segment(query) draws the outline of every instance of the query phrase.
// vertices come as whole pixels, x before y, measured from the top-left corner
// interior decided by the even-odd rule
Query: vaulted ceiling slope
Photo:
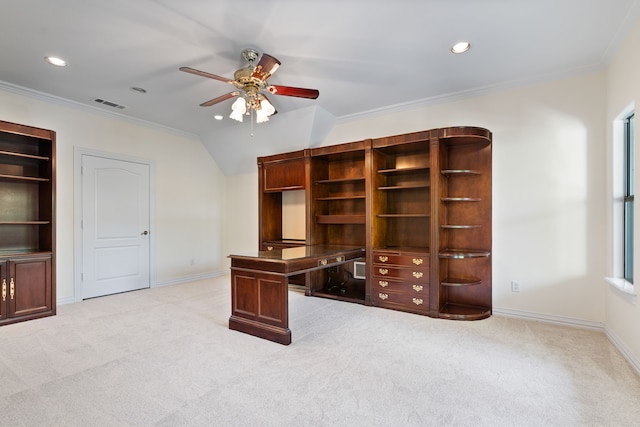
[[[278,121],[307,127],[290,132],[300,148],[315,144],[337,120],[366,114],[371,111],[506,84],[514,85],[603,67],[640,15],[639,0],[305,0],[135,0],[0,0],[0,80],[4,87],[19,88],[95,107],[199,136],[227,174],[242,170],[232,166],[246,157],[278,151],[281,147],[263,146],[248,154],[228,143],[236,135],[246,136],[250,125],[228,120],[232,100],[210,107],[198,107],[200,103],[229,92],[233,88],[226,83],[179,72],[179,66],[188,66],[229,78],[244,64],[240,54],[247,46],[272,55],[283,63],[269,83],[319,89],[320,97],[315,100],[276,96],[272,100],[278,112],[261,132],[263,140],[274,140],[287,127],[272,124]],[[472,42],[471,51],[455,56],[448,49],[460,39]],[[68,61],[68,67],[56,68],[44,62],[45,55],[59,55]],[[94,102],[96,97],[127,108],[118,109]],[[132,87],[145,88],[146,94],[135,92]],[[217,113],[225,117],[221,122],[212,119]]]

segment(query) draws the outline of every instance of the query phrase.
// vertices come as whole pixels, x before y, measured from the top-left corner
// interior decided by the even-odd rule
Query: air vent
[[[99,98],[94,98],[93,101],[110,107],[122,110],[123,109],[127,108],[126,106],[122,105],[106,100]]]

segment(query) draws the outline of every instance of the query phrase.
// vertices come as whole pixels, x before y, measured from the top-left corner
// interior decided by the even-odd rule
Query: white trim
[[[208,279],[222,276],[229,273],[225,271],[217,271],[213,272],[205,273],[196,275],[161,281],[156,283],[155,287],[159,287],[180,284],[200,280]]]
[[[539,84],[545,83],[563,78],[567,78],[603,70],[605,66],[601,63],[597,63],[592,65],[523,79],[518,79],[457,92],[447,93],[435,96],[383,107],[375,109],[344,115],[337,118],[336,123],[338,124],[382,116],[444,103],[464,100],[497,93],[508,90]]]
[[[527,320],[540,321],[567,326],[585,328],[603,332],[614,346],[628,362],[637,373],[640,374],[640,360],[624,343],[613,331],[609,329],[605,323],[545,314],[518,310],[513,310],[493,307],[493,315],[501,315],[507,317],[518,318]]]
[[[81,173],[82,161],[82,156],[87,155],[117,160],[144,164],[149,166],[150,204],[149,208],[150,216],[150,228],[151,232],[149,236],[150,244],[149,264],[150,272],[150,287],[156,287],[156,260],[157,244],[155,236],[156,234],[156,189],[155,162],[152,160],[101,151],[74,146],[74,175],[73,206],[74,216],[73,223],[74,245],[74,293],[73,300],[77,302],[82,300],[81,278],[82,272],[82,252],[83,248],[82,241],[81,223],[82,215],[82,177]]]
[[[604,327],[604,322],[591,321],[561,316],[558,316],[541,313],[507,309],[493,307],[493,314],[501,315],[507,317],[511,317],[539,321],[583,328],[603,331]]]
[[[38,99],[43,101],[81,110],[86,112],[97,113],[104,116],[112,117],[149,128],[157,129],[185,137],[200,139],[198,135],[193,133],[177,129],[157,123],[137,118],[114,111],[106,110],[102,108],[60,97],[13,84],[0,80],[0,89],[13,93]]]
[[[637,372],[640,375],[640,358],[636,357],[633,353],[616,334],[612,330],[605,326],[604,331],[607,337],[612,343],[620,352],[623,356]]]
[[[605,277],[606,282],[608,283],[610,288],[615,291],[614,293],[618,294],[624,299],[631,303],[631,304],[635,305],[637,300],[637,296],[634,285],[624,279],[618,278]]]

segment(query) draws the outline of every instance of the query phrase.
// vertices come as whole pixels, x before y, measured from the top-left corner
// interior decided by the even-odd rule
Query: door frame
[[[149,236],[149,281],[150,288],[156,287],[156,248],[157,246],[155,237],[156,233],[156,193],[155,162],[152,160],[80,147],[74,146],[74,177],[73,206],[74,214],[73,218],[74,244],[74,294],[73,301],[76,302],[82,301],[82,277],[83,265],[82,261],[83,257],[82,226],[81,222],[82,218],[82,157],[85,155],[113,160],[145,164],[149,167],[149,213],[150,228],[151,232]]]

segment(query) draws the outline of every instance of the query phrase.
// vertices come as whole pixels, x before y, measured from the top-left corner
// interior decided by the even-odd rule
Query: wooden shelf
[[[445,249],[438,254],[441,259],[458,259],[477,258],[490,257],[490,251],[476,250],[453,249]]]
[[[445,169],[447,170],[442,170],[441,173],[446,176],[457,175],[479,175],[482,173],[481,172],[477,170],[463,169]]]
[[[19,181],[43,182],[47,182],[51,180],[47,178],[32,177],[22,176],[8,175],[0,174],[0,179],[5,179]]]
[[[364,181],[366,177],[354,177],[352,178],[347,178],[327,179],[317,180],[316,183],[319,184],[327,184],[344,183],[351,182]]]
[[[482,200],[479,198],[459,197],[445,197],[441,198],[441,201],[446,202],[479,202]]]
[[[461,305],[457,304],[447,303],[440,310],[440,317],[455,320],[478,320],[490,317],[491,315],[491,309],[486,307],[472,306]]]
[[[319,224],[366,224],[366,216],[363,214],[346,214],[344,215],[316,215],[316,223]]]
[[[50,221],[4,221],[0,220],[0,225],[47,225],[51,223]]]
[[[410,185],[405,185],[385,186],[381,186],[377,188],[378,190],[389,191],[402,190],[421,189],[430,188],[430,185],[426,184],[414,184]]]
[[[430,167],[408,167],[404,168],[399,168],[381,169],[377,171],[378,173],[383,174],[391,174],[406,173],[423,171],[424,172],[429,171]]]
[[[0,155],[8,156],[13,157],[28,159],[40,160],[49,161],[50,159],[49,157],[36,155],[22,153],[18,152],[14,152],[2,150],[0,150]]]
[[[384,218],[426,218],[430,217],[430,214],[401,214],[397,213],[393,214],[390,213],[386,214],[378,214],[377,217]]]
[[[352,196],[340,196],[320,197],[316,198],[317,201],[331,201],[350,200],[358,200],[362,199],[362,200],[366,199],[366,195],[356,195]]]
[[[479,279],[471,279],[451,278],[445,278],[439,283],[443,286],[459,287],[460,286],[472,286],[481,285],[482,281]]]

